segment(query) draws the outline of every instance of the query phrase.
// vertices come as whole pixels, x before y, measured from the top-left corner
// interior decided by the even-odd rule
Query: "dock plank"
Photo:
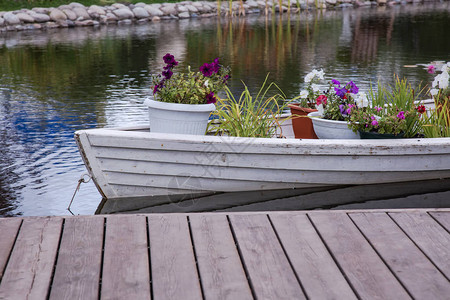
[[[22,223],[22,219],[18,218],[13,219],[0,219],[0,230],[2,233],[0,240],[0,281],[2,280],[3,274],[7,263],[18,233],[19,228]]]
[[[148,217],[151,264],[151,268],[153,287],[153,294],[155,299],[202,299],[202,293],[190,236],[189,228],[186,216],[180,215],[167,215],[151,216]]]
[[[430,212],[430,216],[431,214],[449,233],[450,231],[450,212]]]
[[[409,299],[411,298],[406,291],[398,281],[350,219],[347,214],[338,212],[316,213],[312,212],[308,214],[328,248],[337,261],[356,292],[359,298],[366,299]]]
[[[101,296],[102,299],[150,299],[150,284],[149,261],[149,255],[147,241],[147,224],[145,216],[138,216],[131,218],[124,216],[117,216],[116,218],[107,218],[106,225],[102,279]]]
[[[304,288],[306,294],[308,298],[317,299],[357,299],[351,288],[318,235],[305,213],[299,214],[279,215],[272,215],[270,218],[290,260]]]
[[[195,247],[205,299],[253,299],[239,255],[235,244],[226,215],[191,215],[189,218]]]
[[[416,246],[392,220],[386,213],[351,213],[350,216],[375,249],[402,283],[414,299],[443,299],[450,294],[450,285],[447,280],[442,274]]]
[[[0,280],[0,299],[268,299],[448,299],[450,288],[448,273],[450,254],[449,209],[413,209],[409,210],[379,210],[211,213],[128,215],[35,217],[0,219],[0,260],[3,276]]]
[[[62,218],[32,218],[24,220],[15,244],[8,264],[8,268],[5,273],[0,288],[0,299],[46,299],[51,279],[59,241],[62,228]]]
[[[255,215],[230,215],[230,219],[244,263],[248,273],[256,298],[263,299],[306,299],[306,298],[286,256],[268,219],[267,215],[253,214]]]
[[[99,293],[99,286],[102,256],[104,228],[104,218],[96,216],[94,217],[66,218],[64,224],[56,267],[51,291],[49,299],[53,299],[57,300],[62,299],[98,299]]]
[[[450,278],[450,234],[428,214],[424,212],[410,212],[408,213],[389,213],[390,216],[414,242],[441,271],[446,276],[447,280]]]

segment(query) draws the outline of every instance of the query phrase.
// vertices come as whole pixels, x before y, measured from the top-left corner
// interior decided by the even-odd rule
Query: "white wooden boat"
[[[450,178],[450,138],[428,139],[354,140],[319,140],[238,138],[234,137],[203,136],[152,133],[146,128],[134,128],[116,129],[112,128],[83,130],[75,132],[75,138],[86,166],[103,198],[114,199],[152,197],[156,203],[167,203],[179,200],[184,197],[205,197],[219,192],[239,192],[283,190],[287,189],[324,190],[352,185],[382,184]]]

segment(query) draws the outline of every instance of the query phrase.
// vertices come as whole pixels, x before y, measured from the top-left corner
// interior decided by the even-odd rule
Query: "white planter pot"
[[[343,121],[339,121],[323,119],[318,117],[320,113],[316,112],[312,112],[307,115],[311,118],[313,124],[314,130],[319,139],[360,139],[359,133],[355,133],[348,127],[347,122]]]
[[[151,100],[152,99],[148,99],[143,103],[149,107],[150,132],[186,134],[199,135],[204,135],[206,130],[210,113],[215,110],[215,104],[187,104],[169,103]]]

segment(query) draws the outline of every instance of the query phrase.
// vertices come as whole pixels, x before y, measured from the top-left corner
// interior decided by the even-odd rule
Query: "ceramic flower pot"
[[[404,134],[404,132],[401,133],[397,135],[391,134],[383,134],[376,132],[367,132],[359,131],[360,137],[362,139],[394,139],[403,138]]]
[[[169,103],[151,100],[152,99],[148,99],[143,103],[149,107],[150,132],[172,133],[198,135],[204,135],[206,130],[210,113],[215,110],[215,104],[187,104]]]
[[[319,139],[360,139],[359,133],[355,133],[348,127],[348,123],[345,121],[341,121],[329,120],[320,118],[318,112],[314,112],[307,114],[311,119],[313,124],[314,130]]]
[[[291,111],[292,116],[292,125],[295,137],[299,139],[316,139],[318,138],[314,130],[313,125],[311,119],[306,116],[312,112],[318,111],[315,109],[300,107],[297,103],[293,103],[288,105]]]

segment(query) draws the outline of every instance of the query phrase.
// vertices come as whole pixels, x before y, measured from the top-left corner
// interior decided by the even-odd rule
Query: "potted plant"
[[[311,119],[306,116],[310,113],[318,111],[315,107],[316,103],[316,99],[320,94],[320,88],[318,84],[324,79],[324,70],[319,71],[314,69],[306,75],[304,80],[307,85],[305,89],[301,91],[299,96],[291,100],[296,102],[291,102],[288,106],[290,109],[292,117],[292,124],[295,138],[312,139],[316,139],[318,138],[314,130]]]
[[[318,111],[308,114],[313,123],[314,129],[317,135],[321,139],[359,139],[359,134],[352,131],[348,126],[351,114],[354,108],[359,107],[366,107],[368,104],[367,94],[360,92],[353,80],[342,86],[338,80],[333,79],[329,84],[329,88],[318,96],[316,99],[316,107]]]
[[[400,138],[404,137],[407,126],[406,119],[411,117],[419,119],[418,114],[425,112],[425,107],[421,104],[416,110],[408,111],[404,111],[397,107],[387,108],[377,106],[373,107],[355,108],[352,111],[350,118],[350,128],[355,132],[359,132],[361,139],[385,139]]]
[[[222,90],[226,85],[229,76],[229,72],[228,68],[221,66],[217,58],[211,63],[206,63],[200,67],[199,71],[193,72],[189,66],[187,73],[174,73],[173,70],[178,64],[173,55],[168,53],[163,58],[165,64],[162,73],[153,77],[153,95],[155,100],[148,98],[145,102],[149,109],[150,125],[150,132],[156,132],[205,135],[205,133],[210,113],[214,111],[218,92]]]
[[[216,122],[208,124],[208,131],[217,135],[223,135],[239,137],[251,137],[262,138],[283,137],[281,128],[281,124],[289,118],[279,119],[286,105],[284,94],[278,86],[273,82],[266,86],[269,74],[267,75],[264,82],[255,96],[249,91],[248,87],[244,84],[244,90],[238,98],[234,96],[228,87],[225,87],[226,97],[218,99],[216,115],[217,117]],[[272,96],[267,96],[273,86],[279,91]]]

